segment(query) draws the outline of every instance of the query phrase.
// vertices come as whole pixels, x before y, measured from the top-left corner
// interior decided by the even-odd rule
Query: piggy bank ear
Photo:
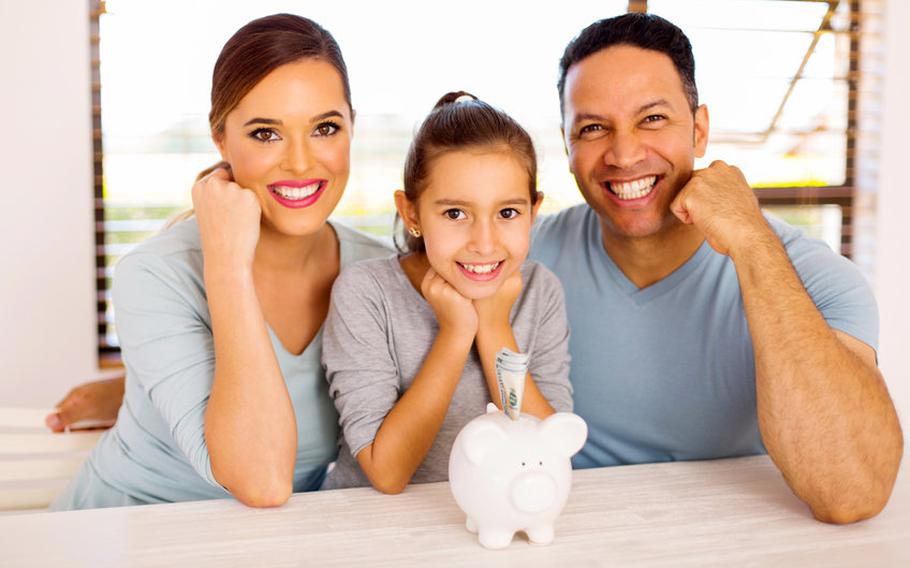
[[[461,446],[468,460],[475,465],[480,465],[485,456],[494,451],[506,441],[506,434],[500,426],[488,420],[474,420],[465,426],[460,435],[462,439]]]
[[[576,414],[565,412],[560,412],[547,417],[539,426],[539,432],[544,442],[566,457],[570,457],[579,451],[583,446],[587,437],[587,426],[583,419]]]

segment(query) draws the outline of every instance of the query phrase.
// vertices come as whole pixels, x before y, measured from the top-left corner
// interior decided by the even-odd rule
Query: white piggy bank
[[[579,416],[571,413],[556,413],[542,421],[524,414],[514,422],[490,402],[486,413],[469,422],[459,433],[453,445],[449,463],[449,481],[455,501],[467,515],[466,527],[468,531],[479,534],[479,544],[491,549],[508,547],[516,531],[524,531],[533,544],[549,544],[554,538],[554,523],[566,503],[571,485],[571,456],[581,449],[587,436],[587,426]]]

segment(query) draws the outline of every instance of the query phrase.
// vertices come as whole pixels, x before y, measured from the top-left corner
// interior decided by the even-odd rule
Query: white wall
[[[910,130],[910,66],[906,57],[910,50],[910,37],[905,28],[910,19],[910,3],[905,0],[888,0],[886,18],[886,65],[880,179],[877,225],[878,229],[875,283],[881,318],[880,365],[902,418],[907,446],[910,449],[910,216],[910,184],[907,180],[907,166],[908,134]]]
[[[94,308],[94,259],[88,18],[85,0],[0,0],[0,107],[3,113],[3,134],[0,138],[0,262],[4,268],[0,281],[0,406],[53,405],[70,384],[92,377],[96,371],[96,328]]]

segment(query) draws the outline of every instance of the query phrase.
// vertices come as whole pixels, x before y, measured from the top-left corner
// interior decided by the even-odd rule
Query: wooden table
[[[0,566],[98,567],[103,566],[374,566],[563,566],[680,566],[685,565],[850,566],[910,566],[910,479],[903,475],[886,510],[876,518],[846,527],[820,524],[792,494],[767,456],[739,459],[642,465],[575,471],[573,492],[556,528],[556,541],[548,546],[534,546],[519,534],[507,550],[484,550],[464,528],[464,516],[455,505],[446,483],[410,486],[402,495],[386,496],[367,488],[294,495],[284,508],[257,511],[228,500],[58,513],[41,513],[0,517]]]

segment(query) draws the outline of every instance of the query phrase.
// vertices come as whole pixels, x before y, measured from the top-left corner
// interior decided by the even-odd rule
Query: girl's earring
[[[408,232],[412,237],[417,238],[421,237],[421,231],[417,228],[412,226],[408,228]]]

